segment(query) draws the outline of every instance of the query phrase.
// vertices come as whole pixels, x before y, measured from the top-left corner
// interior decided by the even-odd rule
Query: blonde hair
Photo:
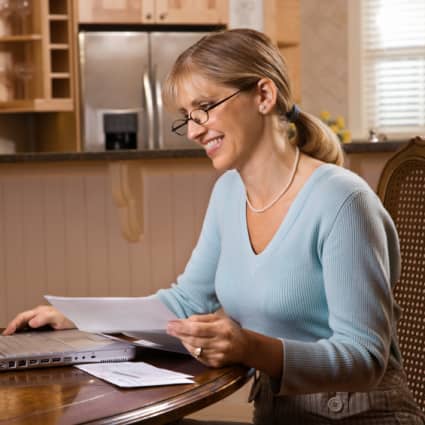
[[[266,77],[273,81],[277,88],[276,110],[281,122],[288,123],[287,116],[293,105],[290,83],[286,64],[279,51],[267,36],[259,32],[248,29],[234,29],[213,33],[204,37],[186,50],[178,57],[164,84],[163,91],[164,102],[168,105],[175,104],[179,96],[179,90],[184,80],[192,73],[198,74],[218,84],[238,89],[244,89],[254,85],[262,78]],[[293,122],[296,129],[296,136],[289,141],[299,146],[302,152],[325,162],[343,165],[343,154],[339,140],[333,131],[317,117],[300,110]]]

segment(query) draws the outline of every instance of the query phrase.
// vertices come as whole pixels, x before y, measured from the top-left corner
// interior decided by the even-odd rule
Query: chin
[[[234,162],[222,157],[218,156],[214,158],[211,158],[212,164],[215,169],[220,172],[224,172],[235,168],[235,166]]]

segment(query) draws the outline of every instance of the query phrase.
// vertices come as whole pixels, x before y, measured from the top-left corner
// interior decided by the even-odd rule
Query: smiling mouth
[[[219,136],[211,140],[204,145],[205,149],[207,152],[213,150],[218,147],[221,142],[223,138],[223,136]]]

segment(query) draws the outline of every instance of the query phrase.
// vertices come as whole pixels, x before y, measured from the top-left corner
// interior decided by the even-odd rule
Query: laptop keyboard
[[[83,334],[79,331],[70,330],[65,332],[60,332],[60,335],[56,334],[56,331],[46,332],[32,332],[19,334],[15,334],[11,336],[0,336],[0,356],[7,357],[20,355],[19,356],[28,354],[32,355],[70,351],[71,350],[89,350],[99,348],[99,346],[106,345],[109,341],[103,337],[93,334]]]

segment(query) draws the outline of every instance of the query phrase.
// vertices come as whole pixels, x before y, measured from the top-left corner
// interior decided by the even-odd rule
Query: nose
[[[187,135],[190,140],[196,141],[206,130],[206,129],[203,124],[198,124],[194,121],[193,120],[189,120],[187,124]]]

